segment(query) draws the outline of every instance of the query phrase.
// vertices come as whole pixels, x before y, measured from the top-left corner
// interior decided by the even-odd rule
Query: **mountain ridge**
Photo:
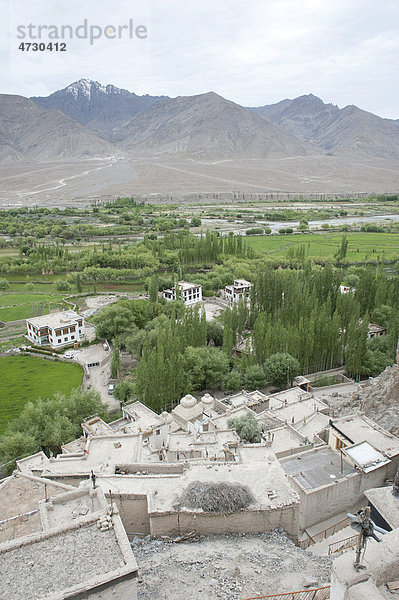
[[[214,92],[173,98],[165,96],[141,96],[110,84],[105,85],[93,80],[83,78],[45,97],[1,96],[0,159],[10,161],[26,159],[35,160],[113,155],[127,153],[135,156],[176,155],[202,159],[230,157],[257,158],[287,157],[312,154],[319,155],[332,154],[370,158],[399,159],[399,120],[384,119],[352,105],[341,108],[331,103],[327,104],[312,93],[258,107],[245,107],[226,99]],[[6,98],[20,98],[13,105]]]
[[[1,94],[0,99],[0,161],[5,162],[12,162],[24,160],[42,161],[60,159],[105,158],[122,155],[120,150],[60,111],[52,109],[44,109],[31,100],[22,96]]]

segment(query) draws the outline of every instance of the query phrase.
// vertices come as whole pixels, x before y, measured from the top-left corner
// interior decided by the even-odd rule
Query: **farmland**
[[[58,307],[62,305],[62,295],[58,294],[23,293],[5,293],[0,295],[0,320],[5,322],[18,320],[36,316],[50,312],[50,310]]]
[[[276,257],[289,257],[289,252],[301,245],[305,245],[306,256],[312,259],[333,259],[336,251],[341,242],[343,234],[347,236],[348,246],[346,260],[350,262],[360,262],[386,259],[388,260],[399,259],[399,234],[351,232],[346,233],[320,232],[320,233],[254,236],[247,236],[246,241],[254,249]]]
[[[55,361],[29,356],[9,356],[0,358],[0,370],[2,374],[0,381],[0,435],[4,432],[8,423],[17,418],[27,401],[35,401],[42,397],[50,397],[57,392],[68,394],[73,389],[81,386],[83,374],[82,368],[76,364],[70,364],[59,361]]]

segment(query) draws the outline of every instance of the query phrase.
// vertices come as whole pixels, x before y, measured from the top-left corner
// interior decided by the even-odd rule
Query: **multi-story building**
[[[181,298],[187,306],[195,304],[202,301],[202,286],[197,284],[190,283],[183,281],[179,281],[173,288],[169,289],[165,289],[163,292],[163,296],[167,301],[171,301],[176,300],[177,296]],[[178,292],[176,295],[176,286],[178,288]]]
[[[85,325],[84,318],[71,310],[44,315],[26,320],[27,326],[27,336],[30,341],[36,345],[49,345],[56,348],[79,341],[85,336]]]
[[[229,285],[225,287],[225,297],[227,301],[234,302],[238,302],[242,299],[248,302],[249,298],[250,292],[252,286],[251,282],[244,280],[234,280],[234,285]]]

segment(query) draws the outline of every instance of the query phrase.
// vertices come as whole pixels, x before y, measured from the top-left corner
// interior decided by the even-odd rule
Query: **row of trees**
[[[356,291],[348,294],[339,293],[340,271],[333,271],[331,265],[321,268],[307,266],[301,271],[279,271],[267,270],[257,277],[252,295],[250,319],[253,323],[253,344],[256,357],[261,364],[267,357],[278,352],[288,352],[300,362],[302,371],[307,372],[327,369],[346,363],[349,372],[355,376],[376,374],[392,362],[399,333],[399,277],[388,276],[383,272],[374,272],[370,269],[358,269]],[[371,320],[387,328],[388,336],[383,342],[368,340],[368,325]]]

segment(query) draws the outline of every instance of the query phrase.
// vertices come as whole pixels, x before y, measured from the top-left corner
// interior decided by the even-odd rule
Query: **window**
[[[58,338],[57,341],[59,343],[61,343],[62,339],[61,341],[61,338]]]
[[[160,433],[161,433],[159,429],[157,430],[156,431],[156,435],[160,435]]]
[[[64,342],[67,342],[68,341],[68,337],[64,337]]]

